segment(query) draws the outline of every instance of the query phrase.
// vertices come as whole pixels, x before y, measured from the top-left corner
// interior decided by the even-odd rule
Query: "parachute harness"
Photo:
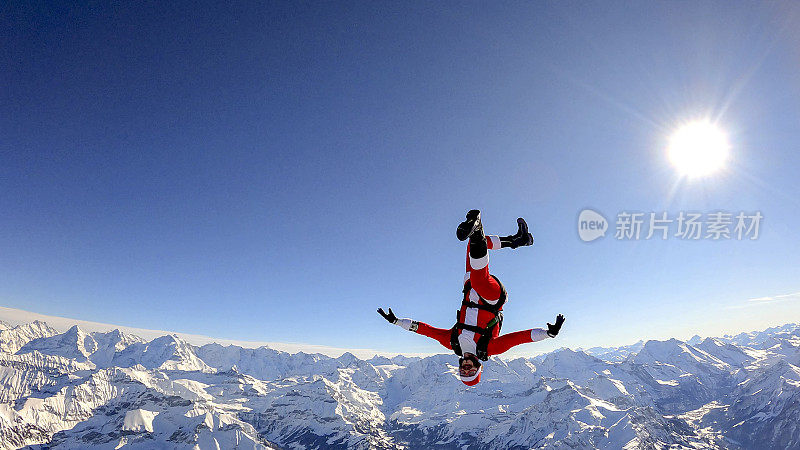
[[[497,302],[493,305],[489,303],[479,295],[479,303],[474,303],[469,300],[469,294],[472,289],[471,284],[469,280],[464,284],[462,306],[469,308],[474,308],[490,312],[495,316],[487,323],[485,327],[480,327],[463,323],[459,319],[461,309],[457,310],[456,324],[451,329],[451,346],[456,355],[462,356],[462,350],[458,340],[460,330],[467,330],[481,335],[476,344],[476,355],[479,359],[484,361],[488,360],[488,344],[493,335],[494,328],[498,326],[498,332],[502,326],[503,315],[501,309],[506,300],[507,296],[505,288],[497,277],[490,275],[497,281],[501,288],[501,293]]]

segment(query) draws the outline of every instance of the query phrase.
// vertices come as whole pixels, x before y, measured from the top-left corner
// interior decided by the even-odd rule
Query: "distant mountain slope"
[[[469,389],[457,380],[453,355],[376,357],[364,361],[348,353],[335,358],[318,354],[290,354],[264,347],[256,349],[210,344],[197,347],[172,334],[146,340],[120,331],[88,332],[76,325],[61,334],[41,321],[15,326],[0,323],[0,448],[202,448],[456,448],[463,449],[552,448],[800,448],[800,327],[792,324],[762,331],[718,338],[692,338],[693,345],[677,340],[641,342],[627,347],[581,351],[564,349],[532,359],[493,359],[486,363],[482,383]]]

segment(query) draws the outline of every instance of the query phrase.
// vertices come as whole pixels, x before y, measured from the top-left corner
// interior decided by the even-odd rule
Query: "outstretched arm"
[[[489,355],[498,355],[504,353],[513,347],[521,344],[540,341],[549,337],[546,330],[539,328],[534,329],[519,331],[499,336],[496,338],[490,340],[487,348]]]
[[[410,319],[398,319],[389,307],[389,313],[384,312],[382,308],[377,311],[389,322],[399,326],[404,329],[432,338],[448,349],[452,350],[450,342],[450,335],[451,331],[447,329],[436,328],[422,322],[414,321]]]
[[[554,324],[547,323],[548,329],[546,330],[539,328],[528,330],[515,332],[499,336],[489,341],[488,350],[489,355],[497,355],[505,352],[516,345],[532,342],[537,342],[549,338],[555,338],[558,334],[565,320],[564,316],[559,313]]]
[[[436,328],[422,322],[415,322],[417,326],[416,332],[423,335],[431,338],[437,341],[447,349],[452,350],[452,347],[450,342],[451,330],[447,329]]]

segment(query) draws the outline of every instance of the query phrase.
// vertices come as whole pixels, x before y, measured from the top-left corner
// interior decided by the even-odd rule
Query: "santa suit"
[[[503,294],[503,288],[497,279],[490,275],[488,267],[488,255],[476,259],[469,256],[469,244],[467,250],[466,272],[464,281],[465,285],[469,281],[471,289],[465,294],[464,298],[471,303],[478,304],[482,302],[491,305],[496,305]],[[499,337],[500,327],[496,326],[492,329],[493,335],[488,344],[487,351],[488,355],[497,355],[505,352],[514,346],[526,343],[540,341],[548,337],[546,330],[540,328],[514,332]],[[409,319],[399,319],[397,324],[405,329],[427,336],[436,340],[445,347],[452,350],[451,339],[451,329],[436,328],[422,322],[413,321]],[[465,324],[485,328],[495,316],[492,312],[480,309],[462,305],[458,313],[458,321]],[[462,352],[476,354],[477,344],[481,334],[470,330],[459,329],[458,341]],[[487,249],[499,249],[501,245],[499,236],[486,236]]]

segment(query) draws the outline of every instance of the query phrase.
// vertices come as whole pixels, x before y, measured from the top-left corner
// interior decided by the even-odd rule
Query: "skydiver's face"
[[[463,358],[460,362],[459,369],[459,375],[465,377],[469,377],[473,376],[478,372],[478,368],[471,359],[467,358]]]

